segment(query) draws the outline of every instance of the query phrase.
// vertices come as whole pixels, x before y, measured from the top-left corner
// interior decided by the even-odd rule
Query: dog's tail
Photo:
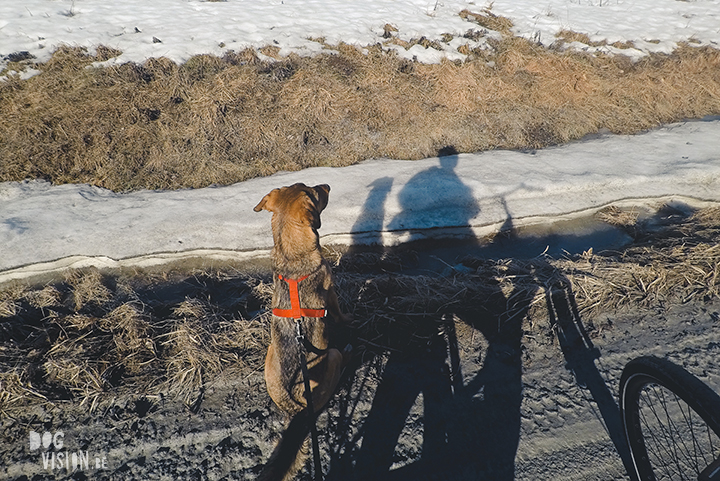
[[[259,481],[280,481],[291,475],[300,468],[298,461],[298,457],[304,442],[310,431],[310,422],[307,408],[293,416],[266,464],[257,479]]]

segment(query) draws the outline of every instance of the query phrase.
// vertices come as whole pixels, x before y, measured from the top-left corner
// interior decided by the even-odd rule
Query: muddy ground
[[[715,296],[696,296],[673,302],[642,305],[608,306],[580,312],[572,282],[555,277],[552,289],[518,295],[517,286],[499,282],[469,295],[463,279],[480,261],[465,260],[434,276],[449,286],[457,282],[461,302],[421,309],[416,322],[412,312],[396,312],[390,307],[402,293],[381,295],[416,275],[401,273],[408,257],[382,257],[375,263],[339,263],[336,271],[344,302],[353,297],[367,300],[353,309],[357,330],[337,334],[352,339],[356,351],[340,389],[318,421],[325,479],[460,480],[627,479],[628,455],[621,428],[617,399],[618,384],[624,363],[638,355],[651,354],[670,357],[720,391],[720,300]],[[265,392],[261,360],[242,367],[232,367],[202,385],[192,402],[169,393],[112,390],[95,406],[80,396],[58,396],[48,402],[28,402],[0,411],[0,478],[17,480],[66,479],[255,479],[284,426],[284,418]],[[227,294],[237,288],[238,279],[203,283],[196,276],[169,290],[173,303],[201,291],[207,296]],[[376,320],[373,330],[362,324],[374,304],[384,305],[385,325]],[[312,480],[309,461],[297,478]],[[62,449],[48,443],[57,433]],[[80,467],[72,470],[79,453]]]

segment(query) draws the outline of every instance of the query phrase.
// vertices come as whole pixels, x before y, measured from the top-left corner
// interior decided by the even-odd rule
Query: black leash
[[[308,420],[310,427],[314,464],[314,477],[316,481],[322,481],[323,477],[322,466],[320,456],[319,445],[316,426],[316,422],[310,386],[309,374],[307,366],[306,352],[309,351],[319,355],[323,354],[327,350],[321,350],[312,345],[303,334],[301,325],[302,317],[296,320],[296,337],[302,348],[300,352],[300,361],[304,384],[305,394],[308,412]]]

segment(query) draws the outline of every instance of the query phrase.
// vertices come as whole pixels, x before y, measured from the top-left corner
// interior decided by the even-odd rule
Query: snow
[[[299,182],[330,185],[332,189],[320,232],[324,243],[379,243],[391,245],[430,236],[488,235],[509,224],[519,227],[584,216],[610,204],[655,207],[674,200],[697,206],[720,201],[720,118],[674,124],[638,136],[606,136],[533,152],[495,151],[413,161],[374,159],[345,168],[317,168],[256,179],[230,186],[180,191],[148,191],[120,194],[85,185],[53,185],[40,181],[0,183],[0,282],[64,268],[83,266],[153,265],[188,256],[235,259],[266,255],[272,243],[268,212],[256,213],[251,209],[272,188]],[[181,62],[193,55],[277,44],[283,55],[294,52],[308,56],[323,50],[319,37],[331,46],[341,41],[361,46],[379,43],[386,22],[398,29],[397,36],[406,40],[422,37],[439,40],[445,32],[457,36],[440,51],[415,45],[409,52],[396,45],[387,47],[420,61],[436,62],[443,58],[460,58],[458,37],[470,29],[480,29],[457,15],[463,8],[477,13],[492,5],[491,12],[513,19],[515,33],[550,44],[558,31],[566,29],[589,34],[592,41],[634,41],[635,48],[623,53],[636,56],[652,51],[670,51],[680,42],[692,41],[694,45],[720,45],[720,0],[677,1],[673,0],[497,0],[491,3],[454,1],[326,0],[300,0],[203,2],[172,0],[107,2],[102,0],[30,0],[0,3],[0,58],[26,50],[43,62],[60,43],[94,48],[102,44],[124,51],[114,62],[137,61],[162,56]]]
[[[679,1],[675,0],[499,0],[492,1],[422,0],[231,0],[218,2],[177,0],[124,0],[120,3],[101,0],[26,0],[19,2],[4,0],[0,5],[0,59],[12,53],[27,51],[44,62],[60,44],[86,47],[92,51],[100,44],[123,51],[117,62],[142,61],[151,57],[166,57],[181,63],[196,54],[209,53],[221,55],[226,51],[277,45],[282,56],[293,52],[308,56],[324,49],[317,40],[321,38],[330,46],[342,42],[362,46],[373,45],[383,40],[384,26],[388,23],[397,29],[396,36],[406,41],[423,37],[433,40],[443,40],[443,34],[451,34],[457,39],[470,30],[484,30],[476,24],[462,19],[457,13],[465,9],[478,13],[488,9],[495,14],[509,17],[514,23],[513,33],[550,45],[556,40],[555,35],[562,30],[571,30],[589,35],[592,41],[635,42],[635,49],[627,49],[626,54],[636,56],[649,52],[669,52],[680,42],[692,41],[696,45],[720,46],[720,0]],[[478,43],[463,38],[464,42],[445,43],[443,51],[415,46],[409,52],[398,46],[389,46],[408,58],[416,57],[422,62],[436,62],[443,58],[464,58],[456,49],[465,44],[475,47]],[[612,52],[614,47],[601,47]]]
[[[720,119],[674,124],[637,136],[609,136],[531,152],[501,151],[457,155],[414,161],[377,159],[342,168],[324,167],[281,173],[228,186],[178,191],[144,191],[121,194],[86,185],[51,185],[42,181],[0,183],[0,242],[4,251],[0,259],[0,281],[69,266],[153,265],[179,257],[167,253],[237,259],[266,255],[272,244],[269,212],[254,213],[253,207],[273,188],[298,182],[314,185],[327,182],[331,187],[329,206],[322,215],[321,242],[338,244],[373,243],[392,245],[428,237],[490,234],[511,222],[514,228],[584,216],[612,203],[653,207],[675,200],[695,207],[720,200]]]
[[[670,53],[679,42],[693,42],[720,47],[720,0],[699,0],[695,1],[675,0],[644,1],[630,0],[550,0],[538,1],[496,0],[493,4],[492,10],[495,14],[509,17],[515,22],[514,33],[537,40],[546,45],[553,43],[555,34],[562,29],[588,34],[593,42],[606,41],[610,43],[632,41],[639,51]]]

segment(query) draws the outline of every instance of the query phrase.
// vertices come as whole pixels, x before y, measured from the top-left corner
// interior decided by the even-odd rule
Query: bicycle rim
[[[667,370],[667,366],[662,366],[660,372],[641,368],[625,377],[623,384],[623,415],[636,473],[641,480],[697,480],[701,472],[720,455],[720,429],[713,419],[720,413],[708,411],[708,401],[705,390],[697,388],[699,381],[680,368]],[[713,403],[709,408],[714,411],[719,407]]]

